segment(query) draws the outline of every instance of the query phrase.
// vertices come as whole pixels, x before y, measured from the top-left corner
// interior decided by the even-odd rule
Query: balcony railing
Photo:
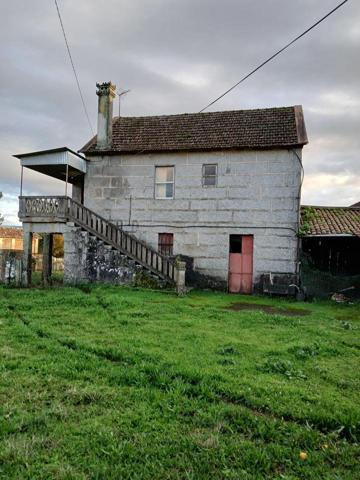
[[[21,220],[29,219],[29,217],[34,218],[41,218],[50,222],[56,218],[60,218],[66,220],[67,212],[68,200],[72,200],[70,198],[63,196],[28,196],[30,197],[21,196],[19,199],[19,216]]]

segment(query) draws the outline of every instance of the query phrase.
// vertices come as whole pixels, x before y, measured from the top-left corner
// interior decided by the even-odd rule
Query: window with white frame
[[[202,177],[202,183],[204,187],[209,187],[218,185],[217,184],[217,164],[203,164]]]
[[[160,167],[155,167],[155,199],[170,199],[174,198],[174,166],[162,166]]]

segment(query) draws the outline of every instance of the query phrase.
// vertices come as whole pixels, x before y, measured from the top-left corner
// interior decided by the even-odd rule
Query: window
[[[203,186],[216,186],[217,184],[217,164],[204,164],[203,167],[203,173],[202,177],[203,181]]]
[[[173,254],[173,234],[171,233],[159,233],[158,236],[158,249],[159,253],[160,253],[167,256],[172,256]]]
[[[230,253],[242,253],[242,235],[230,235]]]
[[[0,241],[0,248],[6,250],[11,250],[12,248],[12,239],[10,238],[2,238]]]
[[[165,167],[155,167],[155,199],[170,199],[174,198],[174,166],[167,166]]]

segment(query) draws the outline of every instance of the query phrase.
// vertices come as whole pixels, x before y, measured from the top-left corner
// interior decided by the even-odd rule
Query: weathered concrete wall
[[[83,180],[83,178],[82,178],[72,185],[72,199],[80,203],[82,203]]]
[[[130,284],[134,283],[136,274],[139,270],[133,261],[124,256],[118,251],[113,249],[88,233],[76,228],[64,234],[65,268],[65,279],[67,283],[92,282],[107,282],[117,284]]]
[[[228,268],[229,234],[254,234],[254,282],[259,281],[261,273],[276,272],[295,273],[297,257],[297,236],[299,213],[299,198],[301,167],[294,152],[286,149],[261,151],[239,151],[199,153],[148,154],[91,157],[85,181],[84,204],[113,222],[121,222],[139,237],[157,248],[159,232],[174,233],[174,254],[182,254],[194,257],[194,267],[199,272],[227,280]],[[175,199],[154,200],[155,166],[175,166]],[[218,164],[218,181],[215,187],[202,187],[202,164]],[[301,149],[296,152],[301,158]]]

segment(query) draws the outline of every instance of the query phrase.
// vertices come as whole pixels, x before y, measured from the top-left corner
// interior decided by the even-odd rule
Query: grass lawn
[[[287,479],[360,479],[359,343],[360,305],[332,305],[327,302],[303,304],[283,300],[202,292],[194,292],[183,298],[167,293],[108,286],[95,286],[90,288],[16,289],[0,288],[0,479]],[[230,309],[234,301],[269,305],[271,309]],[[307,312],[285,311],[289,307]],[[299,453],[304,451],[308,458],[301,459]]]

